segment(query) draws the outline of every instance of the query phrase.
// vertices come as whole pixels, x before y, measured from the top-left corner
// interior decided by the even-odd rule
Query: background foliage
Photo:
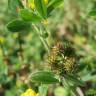
[[[78,69],[78,74],[80,77],[85,83],[85,85],[80,89],[84,90],[84,92],[85,96],[95,96],[96,94],[96,20],[96,1],[94,0],[64,0],[64,4],[63,4],[57,8],[52,12],[52,16],[48,19],[49,23],[49,24],[45,26],[47,27],[47,31],[51,33],[51,37],[47,38],[48,42],[51,46],[56,42],[60,40],[66,40],[72,42],[74,48],[75,48],[78,59],[79,68]],[[0,0],[0,96],[14,96],[18,96],[26,89],[31,86],[36,90],[37,90],[38,84],[30,83],[28,77],[30,74],[38,69],[40,70],[43,69],[43,66],[47,67],[45,63],[44,62],[46,58],[47,54],[47,53],[44,47],[37,35],[34,29],[29,30],[21,33],[22,37],[23,38],[19,39],[18,38],[18,33],[13,33],[9,32],[6,28],[6,24],[11,20],[17,17],[16,11],[12,13],[10,8],[8,8],[8,4],[7,0]],[[59,86],[54,92],[55,96],[58,96],[58,92],[60,91],[61,96],[67,92],[66,90]],[[22,43],[22,47],[20,46]]]

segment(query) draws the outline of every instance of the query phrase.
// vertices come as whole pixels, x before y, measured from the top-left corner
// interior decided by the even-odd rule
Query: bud
[[[35,8],[34,0],[33,1],[28,3],[28,7],[32,9],[36,9]]]
[[[28,2],[28,7],[32,9],[32,10],[36,8],[35,7],[34,0],[30,0],[32,1]],[[44,2],[47,6],[48,3],[48,0],[44,0]]]

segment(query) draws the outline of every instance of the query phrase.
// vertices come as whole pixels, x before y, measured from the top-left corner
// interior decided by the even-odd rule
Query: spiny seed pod
[[[65,44],[60,42],[58,43],[53,47],[51,51],[48,59],[48,63],[49,63],[53,71],[60,73],[63,73],[68,74],[73,73],[75,68],[77,67],[75,67],[76,65],[76,57],[74,49],[72,48],[70,44],[66,43]]]
[[[64,59],[63,66],[64,64],[63,68],[65,69],[63,69],[65,72],[70,74],[70,73],[74,72],[74,70],[76,67],[76,58],[72,57],[66,57],[68,58]]]
[[[60,58],[59,57],[60,53],[62,53],[64,51],[60,49],[63,49],[60,43],[57,43],[56,46],[53,47],[49,56],[48,61],[48,62],[51,66],[51,67],[55,69],[56,68],[57,70],[59,66],[60,67],[59,65],[58,67],[58,62]]]

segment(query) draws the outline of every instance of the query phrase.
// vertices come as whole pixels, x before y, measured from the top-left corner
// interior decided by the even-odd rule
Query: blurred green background
[[[48,42],[51,46],[55,43],[60,40],[66,40],[72,42],[73,46],[76,50],[76,53],[78,57],[78,64],[80,65],[78,69],[79,70],[78,74],[82,80],[86,82],[86,85],[81,89],[84,89],[85,95],[86,96],[95,96],[96,94],[96,24],[95,17],[91,18],[89,15],[89,12],[94,9],[96,12],[96,1],[94,0],[64,0],[64,4],[63,4],[54,11],[53,10],[52,15],[49,19],[49,24],[45,27],[47,27],[47,31],[50,32],[51,36],[52,37],[48,38]],[[6,25],[11,19],[16,17],[16,15],[11,13],[9,9],[8,8],[8,1],[6,0],[0,0],[0,96],[14,96],[18,96],[26,89],[31,86],[33,87],[38,85],[30,84],[27,79],[30,73],[31,73],[35,70],[40,69],[47,65],[44,62],[47,55],[47,53],[43,45],[37,35],[33,29],[31,31],[22,33],[22,38],[18,42],[18,33],[14,33],[14,34],[10,32],[6,29]],[[22,47],[19,45],[22,44]]]

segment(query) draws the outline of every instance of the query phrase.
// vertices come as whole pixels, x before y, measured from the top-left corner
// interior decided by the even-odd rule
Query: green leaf
[[[96,81],[96,75],[92,75],[89,73],[87,74],[83,76],[82,75],[82,80],[86,82],[89,81]]]
[[[55,96],[74,96],[70,94],[72,93],[69,91],[71,91],[70,88],[66,87],[65,88],[61,87],[57,87],[54,91]]]
[[[46,18],[47,18],[47,8],[44,2],[44,0],[34,0],[35,5],[36,9],[41,16],[41,17]]]
[[[47,94],[48,89],[48,85],[43,85],[39,86],[39,95],[42,96],[46,96]]]
[[[87,65],[83,63],[84,64],[79,64],[78,67],[77,71],[79,72],[84,70],[87,66]]]
[[[86,96],[94,96],[96,93],[96,88],[93,89],[90,88],[88,91],[87,89]]]
[[[13,96],[13,93],[10,91],[6,91],[5,94],[5,96]]]
[[[92,10],[89,14],[89,16],[90,16],[94,19],[96,19],[96,10]]]
[[[17,32],[25,30],[28,30],[30,27],[30,23],[28,23],[22,20],[17,19],[15,20],[14,20],[8,23],[7,26],[8,30],[12,32]]]
[[[8,0],[8,4],[9,8],[12,12],[16,12],[17,8],[24,8],[23,4],[22,4],[21,0]]]
[[[65,77],[68,82],[70,82],[70,84],[77,86],[84,86],[86,84],[81,80],[77,79],[76,77],[71,75],[69,75],[65,76]]]
[[[50,15],[54,9],[63,3],[63,0],[51,0],[48,5],[47,10],[48,16],[50,16]]]
[[[54,9],[54,7],[53,6],[49,6],[47,9],[48,17],[50,16]]]
[[[31,78],[32,82],[34,82],[46,84],[58,83],[59,81],[59,80],[55,78],[53,73],[44,71],[41,71],[37,72],[33,74],[32,74]]]
[[[35,14],[30,10],[26,9],[22,9],[20,12],[20,15],[23,20],[28,21],[33,23],[37,23],[41,21],[41,17],[40,17]]]
[[[64,0],[51,0],[49,4],[47,5],[50,6],[57,7],[64,2],[62,1]]]

